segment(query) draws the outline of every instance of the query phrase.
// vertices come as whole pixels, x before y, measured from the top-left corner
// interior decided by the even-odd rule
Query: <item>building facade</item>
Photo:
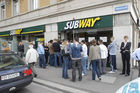
[[[84,39],[88,42],[93,39],[103,39],[105,44],[108,45],[110,42],[110,36],[114,36],[119,46],[123,40],[123,37],[128,34],[130,42],[132,42],[132,51],[137,47],[139,40],[140,35],[138,27],[138,20],[140,17],[140,1],[138,0],[0,0],[0,19],[1,17],[0,26],[0,37],[1,42],[4,41],[9,41],[11,45],[11,50],[16,51],[17,42],[21,40],[24,41],[25,46],[27,42],[32,41],[37,45],[39,41],[43,41],[44,40],[46,44],[49,40],[57,38],[60,39],[67,39],[72,40],[74,37],[78,37],[80,41]],[[121,64],[121,58],[120,53],[118,48],[117,58],[118,60],[117,61],[118,65]],[[3,47],[2,45],[1,43],[1,47]],[[26,49],[27,51],[27,46]]]

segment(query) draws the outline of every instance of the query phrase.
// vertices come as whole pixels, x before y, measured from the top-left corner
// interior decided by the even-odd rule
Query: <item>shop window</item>
[[[30,0],[30,10],[34,10],[38,8],[39,6],[39,1],[37,0]]]
[[[6,14],[5,11],[5,5],[1,5],[1,20],[5,19]]]
[[[19,15],[19,0],[13,0],[13,16]]]

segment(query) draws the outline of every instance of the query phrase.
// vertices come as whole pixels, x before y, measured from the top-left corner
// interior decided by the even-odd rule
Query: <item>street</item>
[[[119,72],[114,74],[110,74],[104,75],[102,77],[102,81],[99,82],[98,80],[96,81],[92,81],[90,77],[91,77],[91,71],[88,71],[88,76],[84,77],[83,78],[82,82],[77,81],[76,83],[71,82],[69,79],[67,80],[61,78],[61,68],[57,68],[51,67],[50,66],[46,69],[41,69],[37,67],[36,69],[38,73],[38,77],[36,78],[34,78],[33,82],[28,86],[27,87],[12,93],[103,93],[102,89],[104,89],[104,93],[113,93],[123,85],[128,82],[129,82],[131,77],[126,77],[118,75]],[[137,70],[133,69],[134,73],[132,79],[135,79],[137,75]],[[71,77],[71,69],[69,72],[69,73]],[[107,89],[111,88],[110,89],[110,90]]]
[[[33,83],[32,84],[22,89],[15,92],[11,92],[14,93],[63,93],[65,92],[61,92],[61,91],[50,88],[47,87],[39,84]]]

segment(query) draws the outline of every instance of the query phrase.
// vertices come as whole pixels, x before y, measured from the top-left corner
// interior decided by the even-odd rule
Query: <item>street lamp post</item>
[[[73,41],[74,39],[74,28],[73,30]]]
[[[74,39],[74,26],[73,28],[73,41]],[[75,21],[75,18],[73,18],[73,21]]]

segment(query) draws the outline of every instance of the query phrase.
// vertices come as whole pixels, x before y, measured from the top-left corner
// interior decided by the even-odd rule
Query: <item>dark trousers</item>
[[[126,74],[130,75],[130,53],[122,53],[122,57],[123,67],[122,74]]]
[[[72,67],[72,60],[69,55],[68,59],[69,57],[68,68],[69,69],[73,68]]]
[[[54,66],[54,54],[50,54],[49,58],[49,62],[50,66]]]
[[[34,69],[35,63],[35,62],[31,63],[28,64],[31,69],[34,76],[37,74],[35,68]]]
[[[140,77],[140,61],[138,61],[138,66],[139,64],[138,71],[138,77]]]
[[[92,80],[95,80],[96,76],[96,73],[99,79],[101,76],[99,70],[99,60],[94,60],[90,61],[92,62]]]
[[[45,55],[43,54],[39,54],[39,65],[42,69],[42,67],[45,68],[46,68],[46,66]]]
[[[45,54],[46,64],[48,64],[49,52],[45,52]]]
[[[113,71],[117,69],[116,64],[116,55],[110,55],[111,62],[110,67],[111,65],[111,70]]]
[[[68,66],[69,60],[68,56],[63,56],[63,66],[62,77],[65,79],[69,78],[68,77]]]
[[[77,60],[72,60],[72,81],[75,81],[76,79],[76,69],[78,69],[79,76],[79,80],[82,80],[82,70],[81,59]]]
[[[24,56],[24,52],[18,52],[19,57],[23,58]]]
[[[61,59],[61,55],[60,52],[55,52],[54,55],[54,66],[57,67],[58,67],[58,61],[59,63],[60,68],[62,65]],[[58,59],[58,60],[57,61],[57,59]]]

